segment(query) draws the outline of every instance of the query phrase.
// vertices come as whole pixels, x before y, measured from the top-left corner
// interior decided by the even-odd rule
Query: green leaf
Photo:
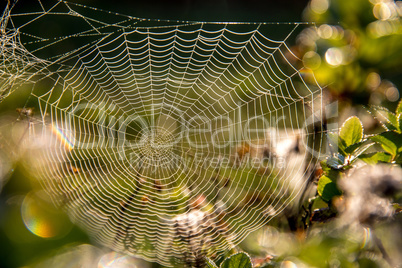
[[[356,157],[364,152],[371,147],[375,143],[365,143],[368,141],[366,140],[359,142],[352,145],[346,148],[345,151],[347,154],[352,155],[355,157]]]
[[[397,130],[398,128],[398,124],[399,126],[398,120],[396,115],[392,113],[389,113],[388,118],[389,122],[388,126],[389,130]]]
[[[339,137],[342,144],[346,148],[352,145],[361,141],[362,141],[363,135],[363,127],[361,121],[356,116],[352,116],[347,119],[343,124],[341,128]]]
[[[252,268],[252,265],[250,257],[245,253],[238,253],[229,257],[225,260],[224,260],[220,266],[220,268]]]
[[[206,264],[208,268],[218,268],[218,267],[210,258],[206,257]]]
[[[370,137],[371,140],[380,144],[385,151],[391,154],[394,158],[398,153],[402,152],[402,134],[401,134],[394,132],[390,131],[388,132],[384,132],[374,136]]]
[[[396,109],[396,113],[395,111],[396,115],[402,114],[402,98],[398,104],[397,108]]]
[[[376,106],[372,106],[370,110],[370,111],[374,116],[382,125],[385,129],[386,130],[397,130],[398,128],[397,116],[393,113],[384,107]]]
[[[397,118],[398,128],[398,132],[401,133],[402,131],[402,113],[398,114]]]
[[[368,164],[375,164],[383,162],[388,163],[392,160],[392,158],[390,154],[383,152],[375,152],[373,153],[365,154],[361,154],[358,158],[367,163]]]
[[[318,193],[324,201],[328,202],[331,201],[334,196],[338,196],[342,195],[342,193],[338,188],[334,180],[327,176],[324,175],[320,177],[317,188]]]
[[[362,154],[375,144],[376,143],[367,143],[369,144],[365,144],[360,146],[355,150],[353,152],[353,156],[356,157],[357,157]]]
[[[345,152],[349,155],[351,154],[359,147],[365,142],[363,141],[361,142],[359,142],[351,145],[346,148],[345,147]]]

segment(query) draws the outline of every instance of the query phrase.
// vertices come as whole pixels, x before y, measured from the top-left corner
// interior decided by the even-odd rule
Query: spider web
[[[33,168],[38,179],[57,205],[67,211],[73,221],[80,225],[98,242],[115,250],[132,254],[168,266],[183,263],[190,266],[199,265],[206,256],[214,257],[235,247],[251,232],[257,229],[282,212],[303,189],[311,175],[309,169],[317,161],[304,146],[313,143],[314,133],[305,125],[321,99],[322,88],[318,85],[307,84],[306,79],[314,81],[312,73],[302,67],[302,62],[286,44],[293,39],[301,23],[232,23],[148,20],[119,14],[65,1],[39,1],[29,6],[9,5],[4,11],[1,22],[1,80],[0,93],[2,113],[11,106],[19,109],[19,117],[29,118],[33,138],[41,143],[35,157]]]

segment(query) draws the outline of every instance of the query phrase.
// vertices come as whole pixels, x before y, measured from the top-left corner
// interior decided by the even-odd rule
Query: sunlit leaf
[[[319,180],[317,189],[318,193],[322,198],[324,201],[329,202],[334,196],[338,196],[342,194],[342,193],[338,188],[335,181],[329,177],[325,175],[322,175]]]
[[[386,130],[397,130],[398,128],[397,116],[393,113],[384,107],[374,106],[370,107],[370,111],[374,116],[382,125],[385,129]]]
[[[399,153],[402,152],[402,134],[399,134],[395,132],[384,132],[377,135],[370,137],[370,139],[380,144],[385,151],[389,153],[394,157]]]
[[[356,116],[352,116],[347,119],[342,126],[340,132],[340,136],[339,134],[340,141],[345,147],[345,149],[350,146],[361,141],[363,137],[363,127],[361,121]]]
[[[375,144],[373,143],[367,143],[367,141],[365,140],[354,144],[350,146],[345,149],[345,152],[350,155],[353,155],[353,157],[357,157],[361,154],[363,153],[373,145]]]
[[[392,158],[391,155],[385,152],[372,152],[374,153],[362,154],[358,157],[358,158],[369,164],[378,164],[376,163],[386,162],[386,163],[390,162]]]
[[[396,113],[397,115],[402,114],[402,98],[398,104],[397,108],[396,109]]]
[[[402,113],[398,114],[397,118],[398,128],[398,132],[401,133],[402,131]]]
[[[369,144],[365,144],[360,146],[355,150],[353,151],[353,155],[354,157],[358,157],[359,156],[365,152],[371,147],[375,144],[373,143],[367,143]]]

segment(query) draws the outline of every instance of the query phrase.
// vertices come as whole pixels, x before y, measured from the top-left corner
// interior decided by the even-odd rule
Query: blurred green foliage
[[[394,108],[399,96],[398,88],[401,84],[402,49],[401,3],[392,1],[358,0],[354,1],[340,0],[336,1],[322,0],[315,0],[310,2],[304,12],[304,19],[317,22],[317,28],[304,31],[299,36],[298,48],[306,66],[313,69],[317,79],[321,85],[326,85],[331,93],[330,97],[332,101],[337,100],[354,106],[372,104],[390,106]]]

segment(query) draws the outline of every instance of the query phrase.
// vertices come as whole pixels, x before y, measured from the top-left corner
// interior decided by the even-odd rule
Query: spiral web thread
[[[30,111],[35,111],[36,121],[34,133],[42,143],[35,157],[35,170],[44,188],[52,197],[55,203],[69,213],[70,217],[102,245],[169,266],[179,263],[197,267],[205,256],[213,257],[236,246],[249,234],[283,211],[302,190],[310,176],[308,167],[314,166],[315,162],[306,149],[315,136],[306,125],[315,104],[320,102],[322,90],[318,84],[308,85],[305,80],[315,81],[311,72],[304,69],[299,59],[286,44],[301,24],[184,22],[141,19],[64,1],[39,2],[25,10],[7,6],[1,21],[1,104],[7,106],[9,98],[20,105],[22,114],[28,117]],[[53,23],[67,28],[52,30]]]

